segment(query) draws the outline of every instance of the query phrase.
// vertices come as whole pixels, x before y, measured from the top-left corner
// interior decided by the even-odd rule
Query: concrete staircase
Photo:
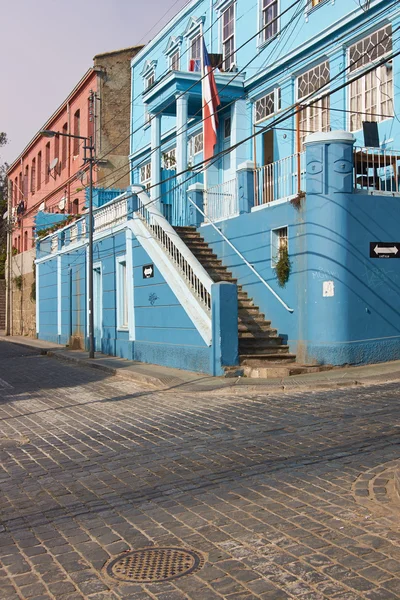
[[[271,321],[266,320],[264,315],[240,285],[238,285],[238,327],[240,368],[228,366],[225,370],[227,375],[243,374],[249,377],[282,377],[290,375],[320,371],[322,367],[311,365],[301,365],[296,362],[296,355],[291,353],[288,345],[283,342],[276,329],[272,328]],[[219,259],[194,227],[175,227],[176,231],[186,245],[208,273],[214,282],[226,281],[237,283],[237,281]]]

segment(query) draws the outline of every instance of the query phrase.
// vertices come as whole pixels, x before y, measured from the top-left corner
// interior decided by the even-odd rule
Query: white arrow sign
[[[392,254],[397,255],[398,251],[399,251],[397,247],[395,246],[391,247],[387,247],[383,248],[376,245],[374,249],[374,251],[377,255],[382,254]]]

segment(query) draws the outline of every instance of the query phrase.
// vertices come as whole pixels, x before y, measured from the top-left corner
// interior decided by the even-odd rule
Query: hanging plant
[[[291,264],[290,260],[287,246],[283,246],[279,251],[279,259],[276,264],[275,269],[277,279],[280,287],[284,287],[289,278],[291,268]]]

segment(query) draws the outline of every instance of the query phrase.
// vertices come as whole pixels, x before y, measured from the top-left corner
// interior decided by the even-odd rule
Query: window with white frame
[[[261,40],[264,42],[274,37],[278,32],[278,21],[277,17],[278,13],[278,0],[261,0],[261,11],[262,31]]]
[[[223,67],[225,71],[229,70],[234,65],[235,61],[234,51],[235,49],[235,41],[234,37],[235,29],[235,10],[233,2],[222,14],[222,38],[223,60]]]
[[[126,257],[117,257],[117,329],[128,329],[128,305],[127,282],[127,276]]]
[[[281,109],[281,88],[276,88],[264,96],[260,98],[255,101],[255,122],[257,123],[267,118],[277,112]]]
[[[144,86],[145,90],[147,90],[154,84],[155,80],[155,71],[153,70],[147,74],[144,78]]]
[[[271,266],[275,267],[279,260],[283,249],[288,249],[288,227],[282,227],[280,228],[271,230]]]
[[[326,1],[324,0],[308,0],[308,9],[310,10],[315,7],[324,2]]]
[[[174,71],[178,71],[180,68],[180,54],[179,49],[177,49],[170,55],[169,60],[170,70]]]
[[[201,70],[201,46],[202,38],[200,33],[193,37],[189,41],[190,46],[189,61],[189,71],[200,72]]]
[[[361,129],[363,120],[379,122],[393,116],[393,62],[390,60],[351,82],[349,88],[350,121],[349,123],[350,131],[355,131]],[[391,24],[376,31],[349,47],[349,69],[351,79],[356,74],[361,74],[363,69],[371,66],[371,62],[383,58],[392,51],[392,31]]]
[[[298,151],[303,150],[304,141],[306,136],[310,133],[321,131],[325,132],[330,130],[330,100],[326,90],[321,90],[330,83],[330,74],[329,61],[324,61],[301,75],[297,79],[297,99],[300,105],[303,98],[306,99],[307,105],[299,112],[300,148]],[[310,100],[310,96],[315,95],[317,98]]]
[[[140,183],[147,189],[150,187],[151,183],[151,162],[144,164],[140,168],[139,175]]]
[[[162,154],[162,165],[164,169],[176,169],[176,148],[174,148]]]

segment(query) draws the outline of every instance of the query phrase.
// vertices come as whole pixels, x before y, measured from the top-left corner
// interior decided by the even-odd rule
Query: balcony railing
[[[256,169],[255,194],[255,205],[262,205],[277,200],[291,197],[297,194],[300,190],[305,191],[305,152],[295,154]]]
[[[127,218],[127,198],[123,196],[120,200],[95,211],[94,216],[94,231],[99,232],[124,222]]]
[[[210,221],[214,222],[239,215],[239,202],[237,190],[237,178],[209,188],[204,193],[204,211]]]
[[[392,195],[395,194],[400,194],[400,151],[390,150],[375,148],[366,148],[354,147],[354,185],[355,189],[362,190],[372,194],[378,192]]]

